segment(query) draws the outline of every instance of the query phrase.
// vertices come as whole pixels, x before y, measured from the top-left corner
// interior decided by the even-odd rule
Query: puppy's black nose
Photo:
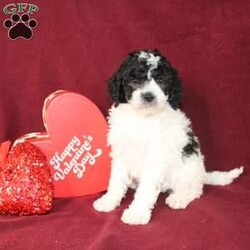
[[[155,96],[150,92],[145,92],[147,93],[143,93],[142,96],[143,100],[147,102],[152,102],[155,98]]]

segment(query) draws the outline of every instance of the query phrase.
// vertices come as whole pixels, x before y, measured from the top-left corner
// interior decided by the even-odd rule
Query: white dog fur
[[[131,55],[139,62],[144,61],[147,68],[147,79],[140,83],[132,80],[133,84],[129,83],[132,87],[131,95],[124,101],[118,105],[113,105],[109,114],[109,124],[108,143],[112,149],[111,153],[112,161],[111,177],[107,192],[100,198],[94,202],[93,206],[97,211],[108,212],[113,210],[120,205],[120,203],[129,188],[136,189],[134,199],[130,206],[123,213],[121,219],[124,223],[135,225],[142,224],[147,224],[150,220],[152,210],[160,193],[171,190],[165,201],[168,206],[174,209],[185,209],[189,203],[203,194],[203,184],[220,185],[226,185],[230,183],[243,172],[243,167],[234,169],[228,172],[221,172],[217,171],[209,173],[205,171],[203,155],[202,155],[198,146],[195,152],[185,155],[182,150],[190,143],[191,123],[184,113],[177,108],[173,108],[169,101],[171,97],[168,91],[164,92],[160,82],[153,77],[153,70],[157,69],[160,59],[166,59],[158,52],[141,51]],[[144,97],[146,93],[150,93],[149,100],[145,101]],[[198,142],[197,137],[191,138]]]

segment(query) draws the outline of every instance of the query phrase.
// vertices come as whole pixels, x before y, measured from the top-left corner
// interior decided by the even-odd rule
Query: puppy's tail
[[[204,180],[204,184],[213,185],[223,185],[221,186],[227,185],[233,182],[233,180],[239,177],[243,172],[243,167],[239,167],[241,168],[235,168],[227,172],[225,171],[220,171],[206,172]]]

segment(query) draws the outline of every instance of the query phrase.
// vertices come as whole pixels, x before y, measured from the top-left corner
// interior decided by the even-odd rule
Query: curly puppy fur
[[[152,210],[157,200],[159,193],[169,191],[165,201],[168,206],[174,209],[185,209],[190,202],[202,195],[204,184],[219,185],[228,185],[243,172],[243,167],[234,169],[228,172],[213,171],[209,173],[205,171],[204,158],[201,153],[198,140],[193,133],[190,120],[186,116],[179,108],[182,90],[181,82],[176,71],[162,54],[158,51],[143,50],[129,54],[118,70],[109,81],[109,93],[114,103],[110,110],[109,117],[109,125],[108,142],[111,147],[112,166],[111,171],[111,176],[107,193],[93,203],[94,207],[97,211],[108,212],[117,208],[129,188],[136,189],[134,199],[130,206],[123,212],[121,219],[124,223],[135,225],[146,224],[150,221]]]

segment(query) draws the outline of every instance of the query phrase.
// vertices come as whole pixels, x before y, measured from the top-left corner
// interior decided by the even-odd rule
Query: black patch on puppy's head
[[[148,80],[148,73],[150,69],[150,66],[147,62],[147,58],[141,58],[140,56],[142,52],[149,53],[155,56],[155,57],[159,56],[161,60],[159,60],[156,68],[152,69],[151,75],[159,85],[164,93],[169,96],[168,101],[173,109],[177,109],[180,105],[182,89],[181,82],[176,71],[162,54],[157,50],[152,51],[150,50],[144,50],[131,53],[129,55],[124,61],[119,68],[117,72],[113,75],[109,81],[108,89],[112,100],[117,107],[121,103],[127,103],[130,99],[135,88],[143,84]]]
[[[109,93],[113,102],[114,102],[115,106],[117,106],[121,103],[127,103],[127,101],[131,98],[134,88],[133,90],[133,85],[128,83],[132,83],[136,80],[142,82],[142,81],[146,81],[147,77],[147,73],[149,68],[146,63],[146,61],[144,61],[138,60],[139,53],[137,52],[133,52],[128,55],[128,56],[123,62],[116,73],[110,78],[108,87]]]

